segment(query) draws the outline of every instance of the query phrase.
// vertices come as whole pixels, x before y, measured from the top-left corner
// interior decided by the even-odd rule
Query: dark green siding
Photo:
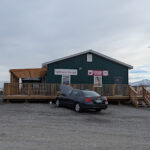
[[[103,77],[103,84],[114,84],[114,81],[116,77],[118,77],[122,79],[122,84],[128,84],[128,68],[124,66],[119,64],[103,58],[94,54],[93,55],[93,62],[87,62],[87,55],[85,54],[83,55],[82,55],[68,59],[50,64],[47,65],[48,69],[46,77],[46,82],[49,83],[61,83],[61,76],[59,75],[54,75],[54,69],[77,69],[78,71],[78,76],[71,76],[71,83],[74,84],[85,83],[89,84],[93,84],[93,76],[88,76],[87,74],[87,70],[108,70],[109,72],[109,76],[105,77]],[[82,67],[82,70],[79,70],[79,67]]]

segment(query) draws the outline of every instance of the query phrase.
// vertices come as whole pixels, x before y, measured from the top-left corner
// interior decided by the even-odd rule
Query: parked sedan
[[[84,90],[73,89],[69,91],[61,94],[58,97],[57,95],[56,102],[56,106],[59,107],[64,106],[69,107],[75,109],[76,112],[80,112],[84,110],[86,110],[93,109],[97,111],[101,111],[102,109],[106,109],[108,106],[108,102],[106,97],[102,96],[101,96],[96,92],[94,91]]]

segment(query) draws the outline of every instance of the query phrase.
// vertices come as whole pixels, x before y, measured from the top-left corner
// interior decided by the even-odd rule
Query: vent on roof
[[[87,54],[87,62],[92,62],[93,61],[93,57],[92,54]]]

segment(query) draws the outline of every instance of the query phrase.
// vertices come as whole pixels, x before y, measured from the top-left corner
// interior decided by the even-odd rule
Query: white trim
[[[104,58],[117,63],[124,66],[128,67],[129,69],[133,69],[133,66],[132,66],[120,61],[110,57],[100,53],[93,50],[89,50],[75,54],[65,57],[51,61],[43,63],[42,66],[43,67],[47,67],[47,65],[53,63],[67,59],[81,55],[85,54],[90,53],[97,55]]]

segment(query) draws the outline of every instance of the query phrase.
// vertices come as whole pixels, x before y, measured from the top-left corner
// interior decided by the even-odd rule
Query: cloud
[[[141,68],[145,67],[144,71],[149,70],[148,66],[150,61],[149,52],[150,40],[150,8],[149,10],[150,1],[144,0],[128,0],[124,1],[116,0],[75,0],[77,1],[71,0],[35,0],[29,1],[19,0],[0,0],[0,18],[1,22],[0,29],[0,64],[3,68],[0,68],[0,80],[9,80],[9,74],[8,70],[11,68],[21,68],[40,67],[42,63],[71,54],[89,49],[94,49],[109,56],[130,64],[134,66],[135,70],[141,70]],[[130,79],[133,80],[138,78],[142,73],[136,73],[130,72]],[[143,74],[148,78],[148,73]]]
[[[130,73],[135,74],[139,73],[138,74],[148,73],[148,71],[142,70],[132,70],[134,71],[130,71]]]
[[[140,66],[140,65],[136,67],[135,68],[135,69],[130,71],[130,80],[131,82],[140,80],[145,79],[150,79],[150,66],[149,68],[150,64],[147,64],[145,65],[141,66],[143,65]]]

